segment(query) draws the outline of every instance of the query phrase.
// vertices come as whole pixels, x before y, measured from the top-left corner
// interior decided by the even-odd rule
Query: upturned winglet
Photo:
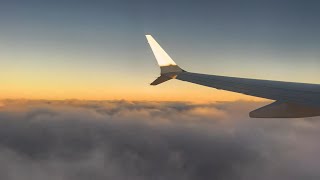
[[[167,81],[171,79],[173,79],[180,73],[184,71],[184,70],[181,69],[172,59],[157,42],[151,35],[146,35],[147,40],[157,61],[158,65],[160,66],[161,72],[161,76],[157,78],[154,82],[151,83],[151,85],[157,85]]]

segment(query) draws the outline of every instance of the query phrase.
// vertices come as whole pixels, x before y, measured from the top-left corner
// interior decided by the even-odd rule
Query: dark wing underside
[[[228,77],[193,73],[187,72],[178,73],[176,79],[210,87],[244,94],[269,99],[277,102],[249,113],[251,117],[262,118],[270,117],[279,118],[295,118],[316,116],[320,116],[320,85],[312,84],[297,83],[251,79]]]

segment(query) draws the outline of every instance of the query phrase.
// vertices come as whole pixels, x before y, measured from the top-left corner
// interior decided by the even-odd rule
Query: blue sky
[[[19,89],[24,89],[25,94],[16,97],[27,97],[31,94],[36,94],[35,87],[47,87],[41,91],[51,93],[50,89],[69,89],[71,94],[76,89],[95,88],[99,90],[111,87],[110,94],[118,89],[123,89],[125,84],[133,89],[130,96],[134,96],[158,75],[159,71],[151,51],[144,38],[144,34],[152,34],[180,66],[187,70],[204,73],[267,79],[320,83],[320,35],[319,9],[320,1],[300,1],[296,0],[268,1],[238,1],[234,0],[220,1],[145,1],[141,0],[135,1],[124,0],[112,1],[50,1],[46,0],[38,1],[10,1],[0,1],[0,47],[2,52],[0,58],[1,81],[6,81],[7,88],[0,91],[5,92],[14,91],[19,94]],[[179,83],[175,86],[171,83],[155,90],[147,89],[149,96],[156,96],[151,92],[160,93],[169,91],[164,90],[167,86],[177,87],[176,92],[190,86]],[[56,97],[63,97],[63,90]],[[124,91],[123,99],[128,95]]]

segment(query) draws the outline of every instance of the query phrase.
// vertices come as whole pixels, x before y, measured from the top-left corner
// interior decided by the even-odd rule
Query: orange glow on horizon
[[[125,90],[109,89],[76,89],[78,90],[68,89],[44,90],[44,88],[29,90],[22,91],[22,89],[18,90],[8,89],[4,92],[2,89],[0,99],[35,99],[58,100],[70,99],[89,100],[117,100],[146,101],[179,101],[202,102],[229,101],[236,101],[240,100],[253,101],[266,101],[263,99],[224,91],[220,91],[207,88],[195,90],[177,91],[164,90],[164,88],[156,89],[158,87],[147,87],[143,89],[131,89],[131,92],[126,92]]]
[[[97,74],[92,74],[89,76],[85,73],[80,73],[76,75],[70,74],[66,72],[46,72],[42,71],[41,73],[33,72],[24,72],[18,71],[14,73],[12,71],[7,73],[2,72],[2,76],[0,78],[2,84],[0,88],[0,99],[35,99],[58,100],[70,99],[89,100],[120,100],[118,99],[137,101],[179,101],[202,102],[229,101],[245,100],[252,101],[263,101],[263,99],[253,97],[225,91],[218,90],[189,83],[173,80],[167,82],[157,86],[150,86],[149,83],[153,81],[155,77],[128,77],[127,75],[109,76],[104,76]]]

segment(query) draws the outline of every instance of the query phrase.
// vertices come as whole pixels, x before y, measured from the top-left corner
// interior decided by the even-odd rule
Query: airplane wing
[[[194,73],[188,72],[180,68],[155,40],[151,35],[146,35],[146,37],[156,58],[161,70],[161,76],[151,83],[151,85],[157,85],[162,83],[171,79],[176,79],[218,89],[225,90],[268,99],[276,101],[271,104],[253,111],[250,113],[250,117],[255,118],[296,118],[320,116],[320,85],[314,84],[299,83],[263,80],[240,78]]]

